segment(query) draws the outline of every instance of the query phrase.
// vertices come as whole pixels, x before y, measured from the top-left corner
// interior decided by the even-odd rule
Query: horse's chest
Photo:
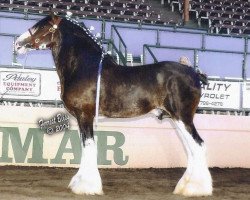
[[[85,85],[77,84],[78,85],[73,85],[70,87],[65,87],[65,90],[63,91],[63,95],[62,99],[66,107],[70,109],[82,109],[88,105],[93,105],[95,102],[95,85],[90,85],[86,87],[86,83]]]

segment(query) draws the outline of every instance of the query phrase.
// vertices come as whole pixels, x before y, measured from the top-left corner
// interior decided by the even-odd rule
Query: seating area
[[[234,34],[239,35],[246,34],[250,34],[250,25],[249,21],[250,17],[250,2],[247,0],[190,0],[190,6],[189,10],[190,14],[193,18],[193,19],[198,20],[198,24],[201,26],[207,26],[211,33],[224,34]],[[183,0],[172,0],[171,3],[171,7],[173,11],[179,10],[178,11],[182,12],[183,8]]]
[[[28,0],[3,0],[0,4],[0,11],[22,12],[32,14],[46,14],[50,12],[50,7],[58,14],[64,15],[68,11],[72,12],[76,16],[83,17],[87,17],[85,16],[101,19],[108,19],[113,20],[128,21],[141,23],[159,24],[164,25],[175,22],[168,21],[164,18],[159,10],[154,8],[150,5],[150,1],[146,0],[131,0],[133,1],[125,0],[62,0]]]

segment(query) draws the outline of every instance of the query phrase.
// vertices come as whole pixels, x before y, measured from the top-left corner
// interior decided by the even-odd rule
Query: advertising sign
[[[243,103],[242,107],[246,109],[250,109],[250,82],[244,82],[243,85]]]
[[[4,71],[0,72],[0,94],[18,96],[34,96],[36,97],[40,95],[41,91],[41,75],[38,73],[23,72],[11,71]]]
[[[16,99],[21,100],[19,99],[34,100],[45,100],[49,101],[60,100],[60,96],[61,88],[59,78],[55,70],[26,69],[4,68],[0,68],[0,94],[2,99]]]
[[[240,93],[241,83],[237,82],[217,81],[209,81],[207,85],[202,85],[202,92],[200,101],[199,106],[201,108],[213,108],[232,109],[239,109],[240,107]]]

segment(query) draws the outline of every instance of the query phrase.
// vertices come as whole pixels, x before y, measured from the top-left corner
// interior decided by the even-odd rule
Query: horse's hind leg
[[[69,186],[74,193],[79,194],[93,195],[97,194],[99,195],[103,194],[102,187],[102,183],[100,175],[98,170],[97,163],[97,149],[96,144],[94,140],[93,129],[93,119],[82,115],[79,115],[77,118],[80,130],[81,137],[81,141],[82,155],[81,160],[80,167],[78,171],[75,176],[71,179]]]
[[[197,105],[199,101],[199,94],[194,90],[183,84],[179,88],[177,84],[172,82],[170,87],[173,92],[169,94],[165,100],[165,108],[170,114],[177,129],[178,136],[182,142],[186,152],[188,159],[188,163],[187,168],[184,174],[178,183],[174,191],[174,194],[181,194],[187,196],[207,196],[212,194],[212,179],[209,171],[207,166],[206,157],[206,151],[205,146],[203,141],[197,132],[193,123],[193,118]],[[179,94],[183,94],[182,88],[188,93],[182,96]]]
[[[198,136],[198,134],[194,126],[195,125],[186,125],[183,121],[179,120],[174,120],[178,132],[186,151],[188,158],[188,165],[186,170],[183,176],[179,181],[174,191],[174,194],[181,194],[187,196],[205,196],[212,195],[212,179],[209,171],[207,166],[206,157],[206,149],[204,143],[198,139],[194,139],[194,136]]]

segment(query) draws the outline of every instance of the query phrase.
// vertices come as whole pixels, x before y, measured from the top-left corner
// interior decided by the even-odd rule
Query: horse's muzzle
[[[19,54],[25,54],[26,53],[28,49],[27,49],[26,45],[20,45],[20,43],[16,42],[15,45],[15,52]]]

